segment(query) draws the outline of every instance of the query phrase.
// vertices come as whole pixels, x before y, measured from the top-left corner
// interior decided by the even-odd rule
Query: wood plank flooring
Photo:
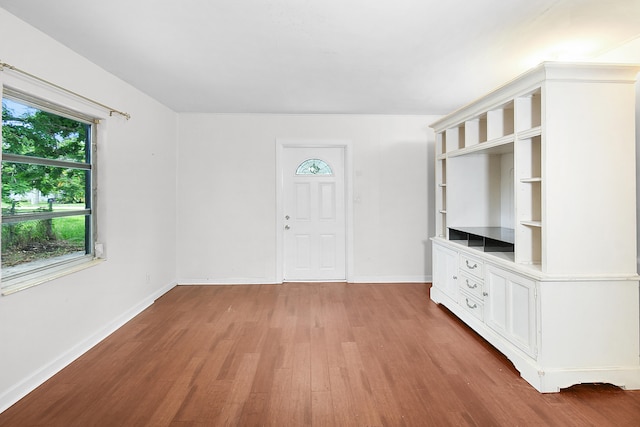
[[[0,415],[0,426],[446,426],[640,426],[640,391],[625,391],[609,385],[580,385],[555,394],[540,394],[518,376],[510,362],[447,311],[428,300],[429,284],[401,284],[375,285],[330,283],[312,284],[289,283],[282,285],[213,286],[178,286],[145,311],[9,409]]]

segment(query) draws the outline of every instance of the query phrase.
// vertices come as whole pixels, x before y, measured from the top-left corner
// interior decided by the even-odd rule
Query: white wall
[[[178,283],[276,283],[279,279],[276,274],[276,139],[319,140],[351,140],[353,154],[353,168],[349,179],[353,179],[353,237],[354,249],[353,270],[349,276],[354,282],[424,281],[431,277],[429,234],[432,221],[431,204],[432,193],[431,154],[433,150],[433,134],[427,125],[435,120],[435,116],[317,115],[179,114],[178,191]]]
[[[0,8],[0,60],[131,114],[130,122],[116,116],[106,120],[106,139],[99,141],[99,206],[100,240],[104,242],[108,259],[99,265],[36,287],[0,298],[0,412],[8,406],[143,308],[173,285],[176,276],[175,263],[175,195],[176,114],[8,13]]]

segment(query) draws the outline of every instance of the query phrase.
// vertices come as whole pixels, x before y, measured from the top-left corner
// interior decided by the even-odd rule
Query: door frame
[[[345,234],[346,238],[345,257],[345,276],[347,282],[352,282],[353,274],[353,206],[352,165],[352,145],[350,140],[298,139],[290,139],[276,138],[276,225],[276,278],[279,283],[284,282],[284,203],[283,155],[285,148],[342,148],[344,152],[344,186],[345,208]]]

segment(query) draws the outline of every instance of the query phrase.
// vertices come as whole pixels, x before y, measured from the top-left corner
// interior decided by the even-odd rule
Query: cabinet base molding
[[[541,393],[551,393],[558,392],[573,385],[601,383],[611,384],[626,390],[640,390],[640,366],[589,368],[551,368],[543,366],[516,347],[508,343],[505,339],[469,313],[455,301],[437,288],[432,287],[430,296],[432,301],[445,307],[509,359],[524,380]]]
[[[528,380],[537,389],[542,392],[557,392],[564,388],[579,384],[605,383],[614,385],[626,390],[636,390],[640,389],[640,367],[636,367],[572,370],[570,369],[562,370],[539,371],[537,385]]]

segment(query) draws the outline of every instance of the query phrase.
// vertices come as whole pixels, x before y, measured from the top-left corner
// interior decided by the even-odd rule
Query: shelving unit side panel
[[[629,281],[594,281],[588,282],[574,281],[552,282],[539,282],[539,294],[541,339],[538,360],[542,366],[562,367],[566,369],[587,369],[595,371],[612,367],[639,367],[639,328],[638,281]]]
[[[553,274],[636,274],[635,166],[634,89],[633,84],[597,82],[546,82],[544,129],[545,139],[543,173],[545,244],[544,271]]]

